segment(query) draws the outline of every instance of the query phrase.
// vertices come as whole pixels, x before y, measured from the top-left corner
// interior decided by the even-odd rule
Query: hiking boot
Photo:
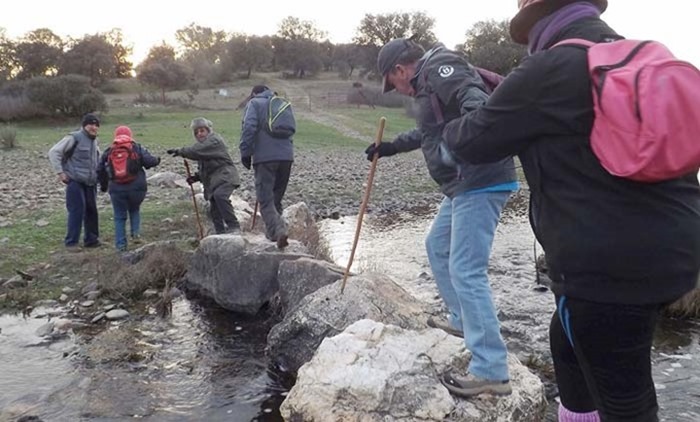
[[[84,247],[87,248],[98,248],[102,246],[102,243],[99,241],[97,241],[89,244],[85,244]]]
[[[66,245],[65,248],[66,251],[72,253],[78,253],[82,251],[82,249],[79,245],[75,244],[76,245]]]
[[[227,222],[227,226],[225,232],[225,233],[238,235],[241,234],[241,228],[240,224],[236,221],[232,222],[234,223],[228,224]]]
[[[139,245],[143,244],[143,241],[140,235],[134,235],[136,236],[131,236],[132,243],[135,245]]]
[[[279,237],[276,242],[278,250],[279,249],[283,249],[288,246],[289,242],[288,241],[288,234],[287,236],[286,234]]]
[[[452,371],[445,374],[440,378],[441,382],[453,395],[465,398],[473,397],[482,394],[489,394],[502,396],[512,394],[512,389],[508,380],[503,381],[489,380],[477,377],[469,373],[463,375],[455,371]]]
[[[449,334],[455,336],[462,338],[464,337],[463,331],[455,328],[451,326],[447,320],[439,317],[430,316],[427,321],[427,325],[430,327],[440,329]]]

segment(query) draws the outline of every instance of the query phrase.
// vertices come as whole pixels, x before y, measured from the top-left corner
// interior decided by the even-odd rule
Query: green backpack
[[[295,134],[296,128],[296,124],[290,101],[283,97],[275,95],[270,98],[268,105],[268,113],[266,131],[272,136],[276,138],[290,138]]]

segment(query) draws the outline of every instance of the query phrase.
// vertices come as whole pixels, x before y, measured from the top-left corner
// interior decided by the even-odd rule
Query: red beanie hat
[[[130,138],[132,137],[132,133],[131,129],[127,126],[120,126],[116,128],[114,136],[115,138],[119,136],[127,136]]]

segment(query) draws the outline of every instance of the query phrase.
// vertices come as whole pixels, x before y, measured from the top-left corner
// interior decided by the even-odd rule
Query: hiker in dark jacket
[[[204,188],[204,198],[210,201],[210,216],[217,234],[228,233],[240,233],[240,225],[235,215],[230,199],[233,190],[240,186],[240,179],[238,173],[228,152],[225,140],[213,130],[213,123],[207,119],[201,117],[193,119],[190,126],[197,141],[192,146],[167,150],[168,154],[198,161],[198,172],[187,179],[189,185],[200,180]]]
[[[156,166],[160,163],[160,157],[155,157],[143,146],[133,141],[131,129],[127,126],[118,126],[115,131],[114,138],[125,137],[132,141],[135,154],[138,158],[138,168],[135,179],[127,183],[121,183],[110,176],[110,169],[109,158],[112,151],[112,147],[105,150],[100,159],[97,171],[102,193],[109,190],[114,215],[115,237],[115,246],[118,251],[125,251],[128,245],[126,233],[126,221],[128,216],[130,224],[130,236],[133,243],[138,245],[142,242],[140,234],[140,207],[145,198],[147,190],[147,185],[145,169],[149,169]]]
[[[510,31],[514,41],[529,45],[530,56],[505,79],[483,106],[446,126],[445,139],[459,158],[474,163],[488,163],[518,154],[530,189],[530,223],[545,252],[557,305],[550,327],[550,341],[561,401],[559,421],[657,421],[658,406],[651,372],[650,351],[659,309],[663,304],[676,300],[695,286],[700,268],[700,190],[696,173],[659,183],[641,183],[611,175],[601,165],[589,145],[594,113],[586,50],[575,46],[550,47],[563,39],[582,38],[596,43],[622,38],[598,17],[607,6],[607,1],[520,0],[520,11],[511,22]]]
[[[96,203],[97,167],[100,154],[97,136],[100,125],[99,119],[93,114],[88,113],[83,117],[80,130],[71,133],[64,137],[49,150],[48,157],[53,169],[62,183],[66,185],[66,207],[68,212],[67,225],[67,233],[63,243],[68,251],[80,251],[79,243],[82,225],[85,229],[83,243],[86,248],[100,247],[98,213]]]
[[[473,101],[465,94],[473,89],[483,93],[484,83],[475,70],[459,55],[438,44],[426,53],[421,46],[408,39],[395,39],[383,46],[378,55],[378,68],[384,79],[384,92],[396,89],[399,93],[414,97],[417,112],[416,129],[400,134],[391,142],[382,142],[377,149],[372,143],[365,151],[370,161],[376,153],[380,158],[421,148],[430,174],[445,196],[425,242],[429,260],[440,294],[448,309],[449,319],[431,318],[427,324],[464,338],[466,347],[473,353],[467,374],[457,370],[448,374],[452,383],[445,386],[466,396],[488,393],[505,395],[511,393],[506,350],[493,302],[487,272],[492,243],[501,211],[511,193],[518,188],[513,159],[508,157],[494,164],[474,165],[457,162],[443,146],[442,129],[447,122],[475,109],[485,98]]]
[[[278,248],[284,248],[288,243],[287,227],[282,217],[283,208],[281,203],[289,181],[294,156],[292,137],[284,138],[274,137],[265,130],[268,119],[268,106],[273,93],[269,88],[263,85],[256,85],[252,90],[252,97],[247,104],[243,114],[240,148],[241,161],[244,167],[248,169],[254,166],[256,196],[260,206],[260,210],[266,229],[266,237],[271,240],[277,242]]]

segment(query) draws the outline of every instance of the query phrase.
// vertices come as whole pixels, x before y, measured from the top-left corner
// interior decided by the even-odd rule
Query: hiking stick
[[[378,159],[378,154],[376,151],[371,164],[371,165],[367,181],[367,185],[358,216],[355,234],[352,248],[348,263],[344,273],[341,288],[341,294],[343,293],[354,257],[360,234],[364,214],[368,204]],[[386,120],[385,116],[379,119],[379,124],[375,140],[375,147],[379,148],[382,139]]]
[[[254,205],[254,210],[251,227],[251,231],[254,229],[257,215],[258,207],[259,207],[259,203],[256,199],[255,207]]]
[[[193,185],[189,183],[191,192],[195,212],[198,228],[199,240],[203,239],[203,229],[195,196]],[[186,170],[187,176],[189,178],[191,177],[191,173],[189,164],[187,160],[183,159]]]

